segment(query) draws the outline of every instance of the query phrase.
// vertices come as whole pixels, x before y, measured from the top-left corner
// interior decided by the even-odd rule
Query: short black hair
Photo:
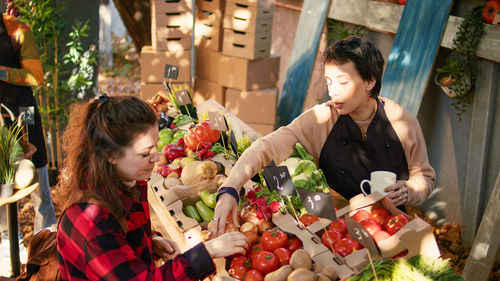
[[[376,81],[375,85],[371,92],[371,97],[378,97],[380,90],[383,71],[384,61],[382,54],[372,42],[366,38],[357,36],[353,36],[338,41],[326,49],[323,54],[323,60],[324,64],[332,64],[343,65],[349,62],[352,62],[363,80],[368,81],[375,79]]]

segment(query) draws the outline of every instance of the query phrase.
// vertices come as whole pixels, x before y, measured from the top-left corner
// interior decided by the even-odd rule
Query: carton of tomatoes
[[[438,246],[430,225],[419,217],[410,217],[393,205],[390,200],[386,198],[380,193],[375,192],[367,196],[361,195],[352,200],[350,204],[344,208],[337,211],[337,217],[342,218],[346,216],[350,216],[362,226],[374,239],[382,258],[400,258],[407,259],[417,255],[424,255],[437,258],[441,256]]]

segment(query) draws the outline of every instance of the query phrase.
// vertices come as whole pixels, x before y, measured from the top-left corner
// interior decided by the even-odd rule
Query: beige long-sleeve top
[[[294,145],[299,141],[313,157],[318,165],[320,153],[325,142],[338,118],[339,114],[330,102],[315,106],[304,112],[291,123],[264,137],[259,139],[244,152],[233,168],[230,174],[222,186],[227,187],[234,187],[239,192],[243,184],[273,160],[277,163],[280,163],[289,157],[293,150]],[[428,197],[433,190],[435,178],[435,171],[429,164],[426,145],[418,120],[410,113],[393,101],[386,98],[378,98],[384,102],[384,110],[402,145],[408,163],[409,177],[406,183],[409,190],[408,204],[413,205],[420,203]],[[366,130],[370,122],[354,122]]]

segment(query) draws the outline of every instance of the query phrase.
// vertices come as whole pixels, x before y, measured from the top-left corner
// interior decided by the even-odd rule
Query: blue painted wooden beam
[[[380,95],[391,99],[395,101],[415,115],[417,115],[419,110],[424,93],[427,87],[434,62],[449,14],[453,0],[407,0],[398,28],[388,60],[382,82],[382,86]]]
[[[330,2],[330,0],[305,0],[303,4],[301,13],[296,33],[289,66],[287,72],[278,108],[277,127],[289,124],[295,118],[302,113],[303,105],[309,84],[324,23]]]

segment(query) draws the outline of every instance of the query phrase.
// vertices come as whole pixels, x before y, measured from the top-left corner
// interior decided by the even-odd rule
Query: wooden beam
[[[389,98],[396,102],[417,117],[423,96],[427,87],[442,36],[452,4],[452,0],[408,0],[404,9],[391,51],[389,55],[386,68],[383,76],[380,96]]]
[[[487,280],[494,264],[496,256],[500,246],[500,236],[498,233],[498,229],[500,229],[500,204],[497,203],[500,202],[500,172],[497,177],[495,185],[487,205],[485,213],[481,222],[476,239],[475,239],[469,256],[464,266],[463,277],[467,280],[471,280],[480,281]]]
[[[328,14],[328,18],[347,23],[364,26],[369,29],[386,33],[395,34],[397,30],[404,6],[386,2],[381,2],[370,0],[332,0]],[[500,28],[489,24],[485,24],[485,33],[477,51],[478,57],[490,60],[496,62],[500,62]],[[441,47],[451,48],[453,39],[463,18],[453,16],[449,16],[445,31],[442,38]]]
[[[494,107],[498,91],[497,82],[499,73],[498,64],[487,61],[480,61],[478,68],[478,72],[473,105],[471,126],[468,145],[467,166],[465,180],[465,189],[463,199],[462,211],[463,223],[466,228],[463,236],[465,245],[471,245],[474,239],[480,218],[480,206],[482,202],[485,179],[485,174],[487,162],[487,155],[490,142],[490,136],[492,129],[492,122],[495,114]]]
[[[277,127],[289,124],[291,121],[302,113],[304,100],[307,93],[312,71],[314,65],[319,43],[330,1],[328,0],[305,0],[302,8],[296,33],[293,47],[278,109],[277,118]]]

